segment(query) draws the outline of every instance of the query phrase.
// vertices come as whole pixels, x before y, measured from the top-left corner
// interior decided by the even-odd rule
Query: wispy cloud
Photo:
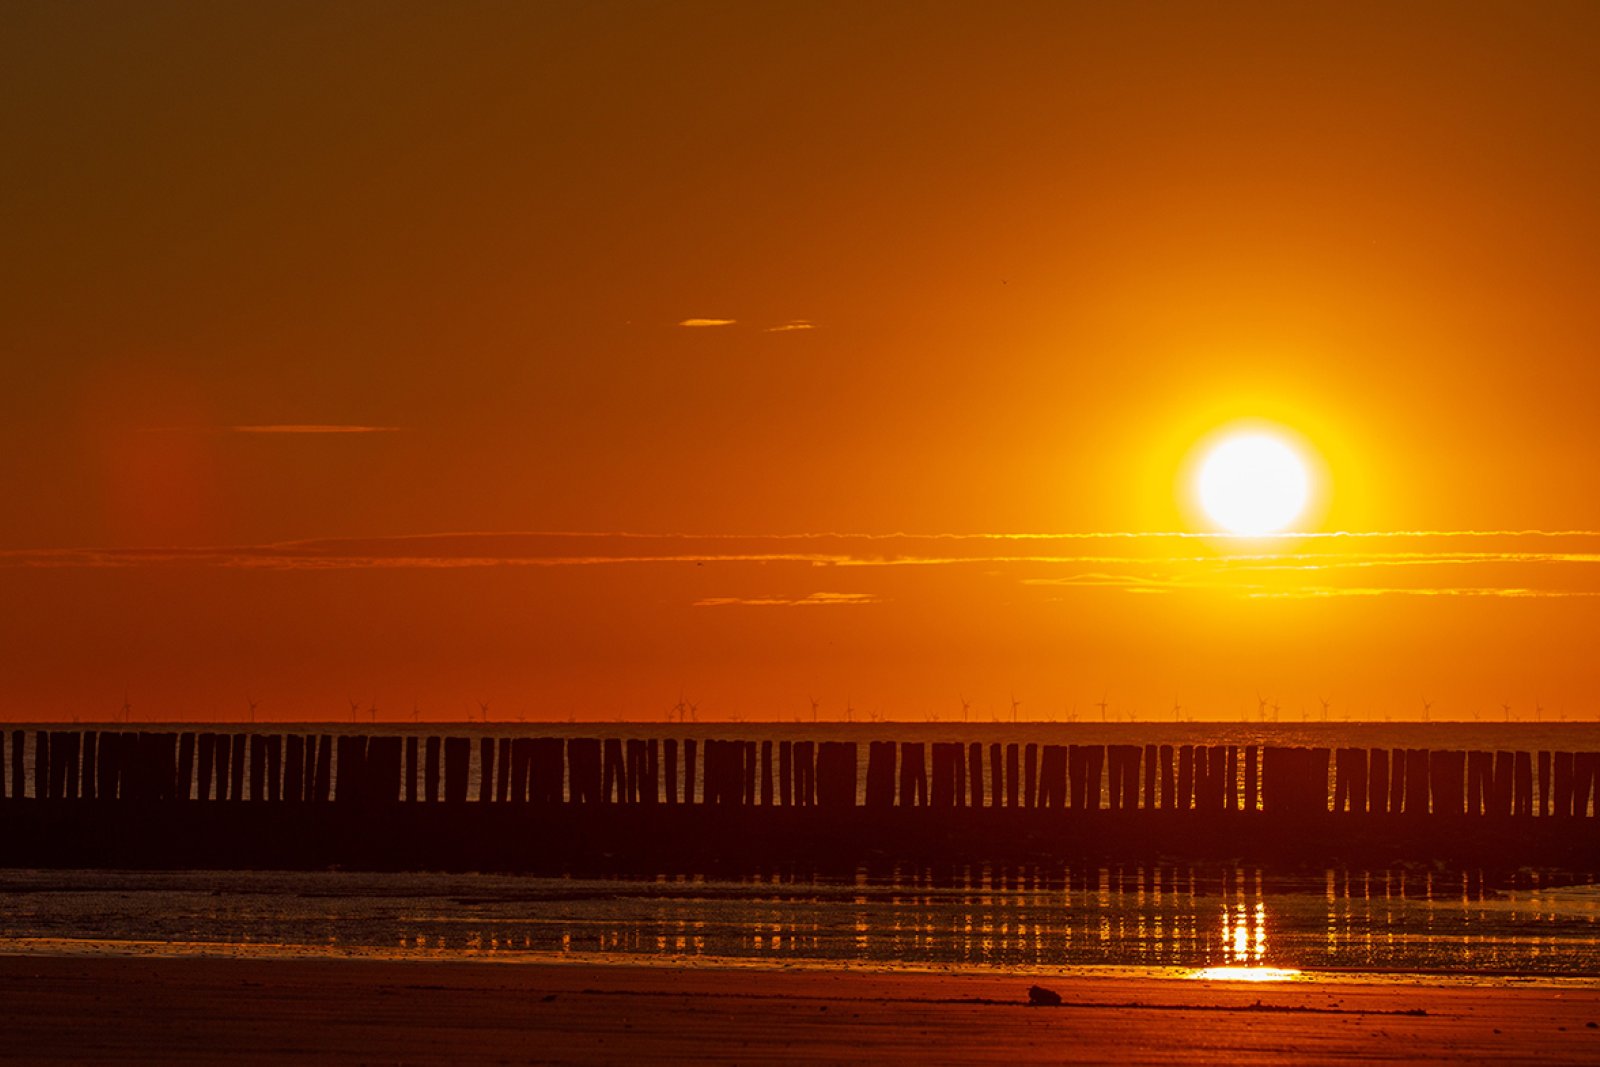
[[[705,598],[694,602],[695,607],[758,606],[827,606],[858,605],[880,603],[882,599],[875,594],[863,593],[815,592],[802,597],[766,596],[743,597],[731,596]]]
[[[396,426],[361,425],[357,424],[242,424],[218,426],[175,426],[150,428],[148,432],[175,433],[214,433],[308,435],[392,433],[400,432],[401,428]]]
[[[677,323],[681,327],[701,328],[706,327],[721,327],[735,325],[737,320],[733,319],[711,318],[687,318]]]
[[[763,332],[783,332],[806,331],[816,329],[816,325],[808,320],[791,320],[784,323],[763,328]]]
[[[1265,599],[1399,596],[1533,598],[1600,596],[1600,532],[1418,531],[1320,535],[1287,540],[1274,547],[1173,533],[999,534],[859,534],[821,532],[762,535],[617,532],[454,533],[205,547],[0,549],[0,568],[222,568],[300,570],[726,566],[746,588],[767,583],[749,568],[790,568],[846,574],[866,590],[855,594],[713,597],[698,601],[701,605],[866,603],[873,587],[918,588],[917,570],[961,569],[999,583],[1037,590],[1104,589],[1140,594],[1218,595]]]

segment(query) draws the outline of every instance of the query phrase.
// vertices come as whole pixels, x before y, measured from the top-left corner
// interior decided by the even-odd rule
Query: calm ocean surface
[[[464,874],[370,874],[350,872],[133,872],[0,870],[0,950],[390,956],[514,961],[551,959],[791,966],[1051,971],[1111,969],[1160,972],[1236,966],[1448,976],[1468,980],[1509,975],[1600,982],[1600,887],[1589,873],[1461,870],[1429,865],[1400,868],[1267,870],[1228,866],[970,866],[814,875],[780,871],[747,878],[586,879]],[[1336,746],[1600,750],[1600,728],[1592,724],[934,724],[633,724],[422,726],[261,724],[258,729],[520,735],[1023,741],[1310,744]]]

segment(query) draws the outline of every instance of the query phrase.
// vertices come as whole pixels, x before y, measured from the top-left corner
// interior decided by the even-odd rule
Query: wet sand
[[[1341,982],[1273,984],[1128,978],[1037,979],[1063,995],[1062,1007],[1025,1007],[1028,978],[816,971],[726,970],[587,965],[351,960],[0,956],[0,1062],[99,1064],[306,1063],[310,1064],[923,1062],[928,1063],[1120,1062],[1141,1063],[1409,1062],[1438,1056],[1460,1061],[1600,1063],[1600,988],[1462,987]]]

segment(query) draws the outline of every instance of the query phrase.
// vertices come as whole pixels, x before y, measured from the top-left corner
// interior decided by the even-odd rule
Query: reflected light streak
[[[1246,966],[1219,966],[1196,970],[1187,976],[1192,979],[1218,981],[1268,982],[1290,981],[1299,978],[1302,974],[1301,970],[1290,968]]]

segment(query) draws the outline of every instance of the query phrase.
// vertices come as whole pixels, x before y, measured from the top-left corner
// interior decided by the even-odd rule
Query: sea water
[[[1369,868],[1065,864],[894,866],[823,874],[780,869],[746,877],[569,878],[431,873],[0,870],[0,950],[386,956],[510,961],[553,960],[800,967],[835,966],[979,971],[1146,970],[1165,973],[1223,967],[1489,978],[1510,975],[1600,982],[1600,886],[1591,872],[1487,870],[1432,864]],[[1290,744],[1481,749],[1600,750],[1600,728],[1590,724],[941,724],[489,725],[404,728],[469,736],[585,736],[1114,743]],[[318,726],[273,725],[273,732],[334,732]],[[390,732],[387,724],[363,724],[343,731]]]

